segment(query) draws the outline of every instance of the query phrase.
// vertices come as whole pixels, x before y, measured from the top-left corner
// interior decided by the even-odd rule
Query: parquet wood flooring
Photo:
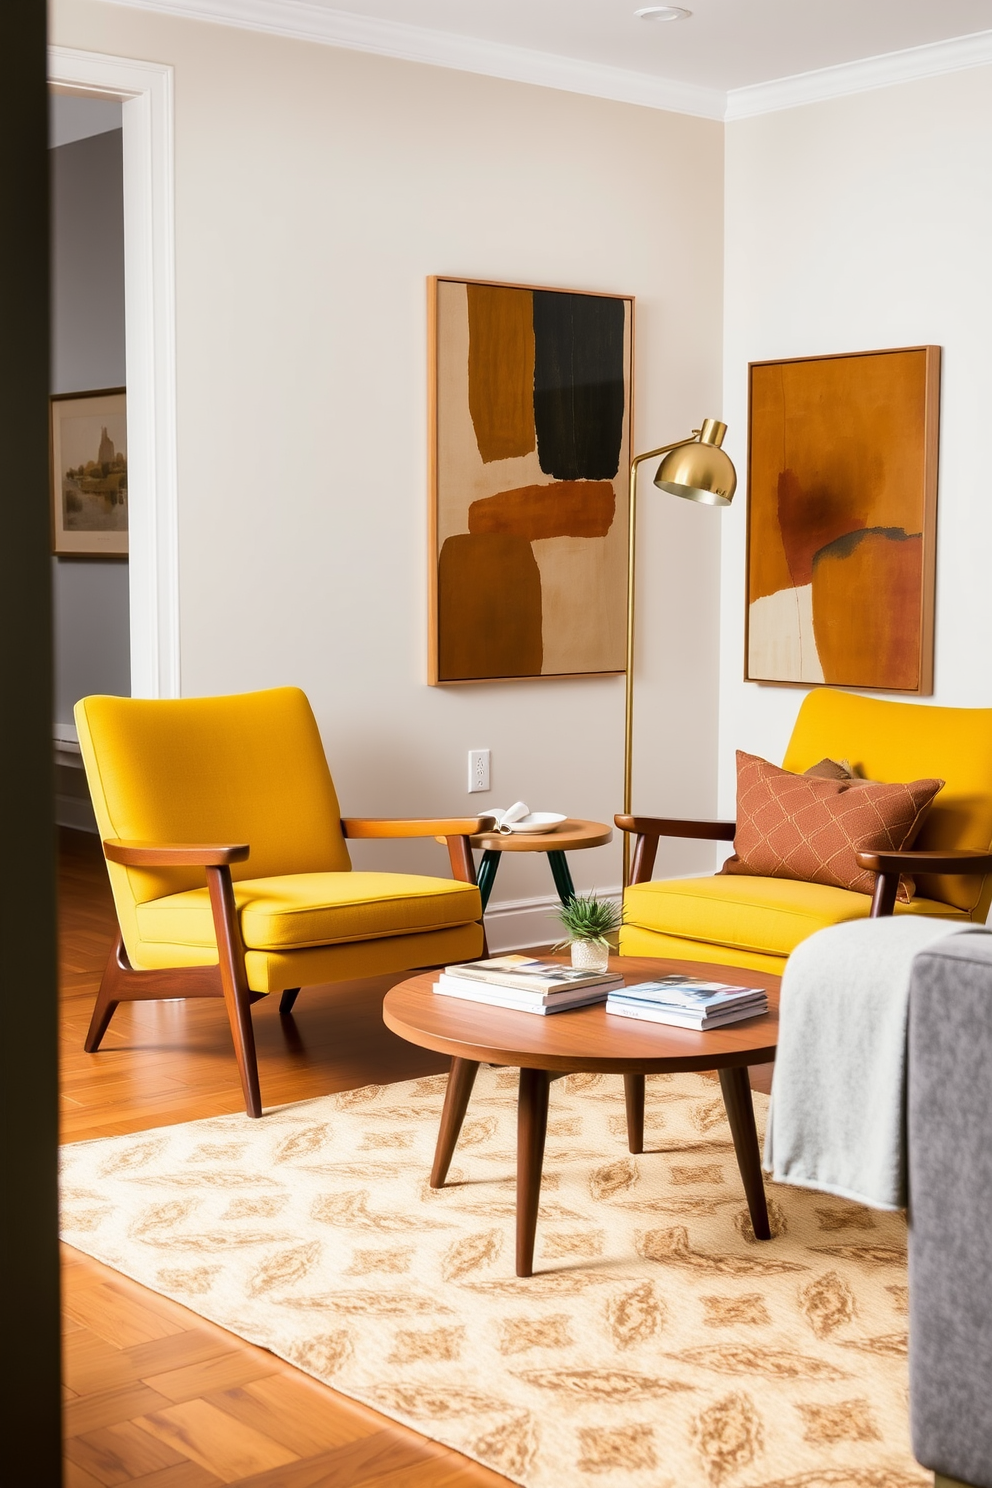
[[[73,1250],[63,1246],[65,1488],[213,1488],[221,1483],[256,1488],[508,1488],[508,1480],[315,1382],[282,1361]],[[240,1089],[223,1004],[210,1001],[136,1004],[119,1008],[99,1054],[85,1055],[82,1043],[116,924],[97,838],[63,828],[60,847],[61,1059],[62,1140],[70,1142],[242,1110]],[[381,999],[396,976],[301,992],[293,1020],[280,1019],[274,997],[253,1009],[263,1100],[272,1105],[375,1082],[399,1081],[443,1070],[445,1059],[401,1042],[381,1024]]]
[[[333,1391],[283,1362],[70,1248],[63,1247],[65,1488],[213,1488],[221,1483],[253,1488],[506,1488],[509,1480]],[[59,867],[61,979],[61,1113],[63,1141],[84,1140],[242,1110],[241,1095],[223,1004],[211,1001],[134,1004],[120,1007],[97,1055],[84,1054],[82,1043],[116,926],[106,874],[96,837],[62,829]],[[253,1008],[263,1099],[270,1106],[375,1082],[389,1083],[441,1071],[447,1060],[397,1039],[381,1023],[381,999],[397,976],[302,991],[292,1019],[280,1019],[275,997]],[[766,1088],[769,1070],[752,1071],[755,1087]]]

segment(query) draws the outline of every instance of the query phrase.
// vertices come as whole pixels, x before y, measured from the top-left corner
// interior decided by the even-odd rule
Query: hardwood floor
[[[210,1488],[221,1483],[251,1488],[508,1488],[508,1480],[338,1394],[254,1346],[65,1246],[63,1284],[66,1487]],[[108,881],[96,837],[63,829],[59,865],[61,968],[61,1113],[63,1142],[123,1133],[244,1109],[223,1003],[208,1001],[133,1004],[120,1007],[97,1055],[84,1054],[83,1040],[115,927]],[[276,997],[263,1000],[253,1009],[263,1098],[267,1105],[438,1072],[448,1061],[397,1039],[381,1023],[381,997],[398,976],[302,991],[291,1019],[279,1019]],[[755,1087],[767,1089],[770,1066],[751,1073]]]
[[[328,1389],[278,1359],[67,1247],[63,1247],[65,1487],[209,1488],[222,1483],[251,1488],[508,1488],[508,1480]],[[221,1001],[132,1004],[118,1009],[99,1053],[87,1056],[81,1047],[116,923],[97,838],[63,829],[59,865],[62,1010],[60,1058],[63,1142],[121,1133],[244,1109],[226,1019]],[[253,1008],[263,1099],[273,1105],[370,1083],[402,1080],[445,1069],[446,1059],[404,1043],[385,1029],[380,1012],[382,996],[398,976],[302,991],[292,1019],[280,1020],[275,997]]]

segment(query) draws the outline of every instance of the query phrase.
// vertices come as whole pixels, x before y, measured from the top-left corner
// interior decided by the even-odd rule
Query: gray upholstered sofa
[[[915,958],[910,997],[908,1128],[910,1195],[910,1358],[912,1440],[918,1461],[942,1479],[983,1488],[992,1488],[992,934],[973,933],[949,938]]]

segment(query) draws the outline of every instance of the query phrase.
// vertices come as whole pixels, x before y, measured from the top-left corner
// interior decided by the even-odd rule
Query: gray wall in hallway
[[[122,132],[112,129],[50,150],[52,194],[52,392],[72,393],[125,385],[123,183]],[[91,692],[130,693],[128,564],[123,560],[54,559],[55,687],[55,722],[70,723],[75,700]]]

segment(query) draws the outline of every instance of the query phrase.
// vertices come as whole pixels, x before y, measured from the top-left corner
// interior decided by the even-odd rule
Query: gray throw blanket
[[[800,944],[789,959],[783,977],[778,1048],[766,1135],[764,1166],[776,1181],[825,1191],[883,1210],[903,1209],[907,1203],[905,1119],[908,1004],[913,959],[917,953],[955,932],[989,933],[971,924],[913,915],[848,922],[818,932]]]

